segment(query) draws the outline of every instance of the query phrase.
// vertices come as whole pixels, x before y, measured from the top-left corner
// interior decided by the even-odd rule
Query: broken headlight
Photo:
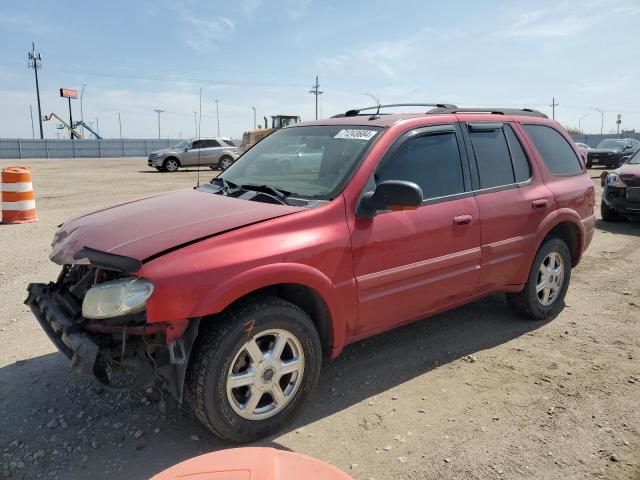
[[[606,178],[607,185],[611,187],[617,187],[622,188],[626,187],[626,185],[620,178],[616,173],[609,173]]]
[[[132,277],[105,282],[97,285],[88,290],[83,301],[82,308],[83,317],[91,319],[101,319],[121,316],[136,313],[144,309],[147,301],[154,291],[154,286],[152,282],[143,278]]]

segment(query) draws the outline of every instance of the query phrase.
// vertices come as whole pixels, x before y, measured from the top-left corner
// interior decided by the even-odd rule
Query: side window
[[[381,171],[376,172],[376,183],[388,180],[403,180],[413,182],[420,186],[425,200],[464,192],[462,162],[455,133],[451,132],[445,133],[429,134],[410,139],[404,143],[389,161],[382,165]]]
[[[205,148],[209,148],[220,147],[220,145],[218,141],[214,140],[206,140],[205,143]]]
[[[478,130],[474,130],[473,125],[469,125],[470,129],[469,133],[477,164],[480,183],[480,188],[483,189],[507,185],[515,183],[514,177],[514,173],[509,151],[502,128],[486,129],[479,127]]]
[[[534,144],[544,162],[551,172],[555,174],[574,174],[582,171],[582,166],[577,156],[565,138],[553,128],[544,125],[524,124],[523,128]]]
[[[197,141],[193,141],[192,144],[191,149],[199,149],[203,148],[203,141],[199,140],[195,140]]]
[[[531,177],[532,173],[530,164],[520,142],[513,131],[510,125],[506,124],[503,127],[511,155],[515,176],[515,182],[522,182],[527,180]]]

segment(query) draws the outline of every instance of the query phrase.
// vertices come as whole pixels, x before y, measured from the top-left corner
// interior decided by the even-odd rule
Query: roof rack
[[[397,107],[417,106],[424,107],[434,107],[444,109],[456,109],[457,107],[451,104],[427,103],[402,103],[400,104],[387,104],[349,110],[343,114],[334,115],[332,118],[336,118],[356,116],[361,115],[371,115],[369,114],[363,114],[360,112],[367,110],[377,110],[375,114],[372,115],[377,118],[380,115],[385,115],[388,113],[380,113],[380,108]]]
[[[490,114],[513,115],[528,116],[544,118],[548,118],[547,115],[539,111],[528,108],[516,109],[518,108],[458,108],[453,106],[449,107],[443,107],[439,106],[426,113],[433,114],[444,114],[467,113],[486,113]]]

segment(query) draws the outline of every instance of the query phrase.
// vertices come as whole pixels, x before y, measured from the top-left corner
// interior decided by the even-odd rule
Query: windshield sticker
[[[348,139],[361,140],[365,140],[367,141],[374,137],[378,132],[373,130],[349,129],[343,129],[336,134],[334,138]]]

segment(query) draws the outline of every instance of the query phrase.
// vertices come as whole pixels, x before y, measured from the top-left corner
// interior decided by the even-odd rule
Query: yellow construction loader
[[[264,128],[260,128],[250,131],[244,133],[241,147],[243,151],[249,148],[275,130],[300,122],[300,116],[286,115],[275,115],[271,117],[271,128],[268,127],[267,117],[264,117]]]

